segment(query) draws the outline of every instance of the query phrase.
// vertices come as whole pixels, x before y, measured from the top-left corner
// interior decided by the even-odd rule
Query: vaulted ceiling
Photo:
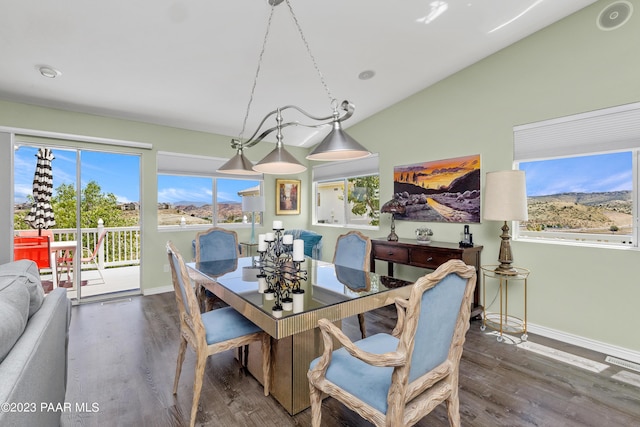
[[[158,0],[112,1],[68,0],[54,3],[34,0],[3,1],[0,17],[0,99],[235,136],[239,136],[250,97],[271,8],[268,0],[236,0],[227,2],[207,0]],[[348,98],[357,108],[346,127],[366,118],[529,35],[589,5],[596,0],[469,0],[461,1],[407,0],[397,1],[365,0],[334,0],[312,1],[290,0],[275,7],[244,137],[249,136],[265,114],[282,105],[294,104],[317,116],[331,115],[330,95],[340,101]],[[284,137],[285,145],[312,146],[326,130],[299,130]],[[287,5],[293,10],[317,67],[306,49]],[[41,76],[42,66],[53,68],[56,78]]]

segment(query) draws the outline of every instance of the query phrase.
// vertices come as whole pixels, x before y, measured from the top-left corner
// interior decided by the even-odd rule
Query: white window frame
[[[633,103],[514,127],[514,167],[518,169],[520,162],[533,161],[542,161],[552,159],[628,151],[632,152],[633,186],[632,192],[633,200],[633,229],[630,242],[628,236],[588,234],[584,233],[566,233],[549,231],[539,232],[524,230],[515,223],[513,229],[514,240],[520,240],[586,246],[638,249],[639,232],[638,215],[640,203],[640,187],[638,181],[640,172],[640,103]]]
[[[349,206],[347,202],[348,180],[352,178],[371,176],[379,176],[379,157],[377,153],[361,159],[324,163],[314,166],[312,170],[313,194],[313,205],[312,222],[314,226],[320,226],[342,228],[372,230],[379,230],[379,226],[349,223],[346,219],[350,217]],[[345,219],[345,223],[319,223],[317,216],[317,202],[318,186],[323,183],[340,181],[343,183],[345,201],[343,204],[343,216]]]
[[[227,228],[251,228],[251,222],[227,223],[218,223],[218,216],[217,193],[217,179],[224,179],[258,181],[260,184],[260,195],[264,195],[264,174],[254,175],[249,174],[245,175],[233,175],[216,172],[220,167],[226,163],[229,159],[162,151],[158,151],[157,156],[157,175],[168,175],[212,178],[212,222],[205,224],[188,225],[182,226],[179,224],[158,226],[158,230],[163,231],[175,231],[176,229],[201,230],[205,230],[213,226]]]

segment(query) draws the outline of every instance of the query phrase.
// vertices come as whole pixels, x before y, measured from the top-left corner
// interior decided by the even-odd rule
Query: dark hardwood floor
[[[69,372],[66,400],[75,408],[78,404],[88,410],[63,413],[62,426],[187,426],[192,396],[194,353],[188,350],[177,396],[172,394],[178,345],[178,334],[175,301],[172,293],[82,305],[73,308],[69,347]],[[461,418],[463,426],[640,426],[640,388],[611,378],[623,369],[613,365],[599,373],[591,372],[518,347],[512,343],[498,343],[494,335],[479,331],[479,321],[473,321],[468,333],[460,369]],[[209,426],[310,426],[310,409],[291,417],[272,397],[265,397],[260,384],[240,367],[231,351],[208,358],[197,424]],[[329,397],[323,404],[323,426],[370,426],[367,422]],[[390,330],[395,323],[395,309],[383,308],[365,315],[369,334]],[[530,334],[529,341],[603,363],[605,355]],[[448,426],[445,407],[441,404],[417,426]],[[354,339],[359,336],[356,317],[343,321],[343,329]]]

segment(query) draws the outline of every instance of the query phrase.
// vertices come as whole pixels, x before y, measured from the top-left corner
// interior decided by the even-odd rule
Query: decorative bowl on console
[[[427,244],[431,243],[431,237],[433,234],[432,230],[428,228],[419,228],[417,229],[416,230],[416,238],[418,243],[423,244]]]

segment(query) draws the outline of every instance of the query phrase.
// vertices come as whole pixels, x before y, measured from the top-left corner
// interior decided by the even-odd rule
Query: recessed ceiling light
[[[61,75],[62,73],[58,70],[52,67],[48,66],[40,66],[39,69],[40,74],[45,77],[50,78],[55,78]]]
[[[375,75],[375,71],[371,70],[366,70],[359,73],[358,78],[362,80],[367,80],[373,78]]]

